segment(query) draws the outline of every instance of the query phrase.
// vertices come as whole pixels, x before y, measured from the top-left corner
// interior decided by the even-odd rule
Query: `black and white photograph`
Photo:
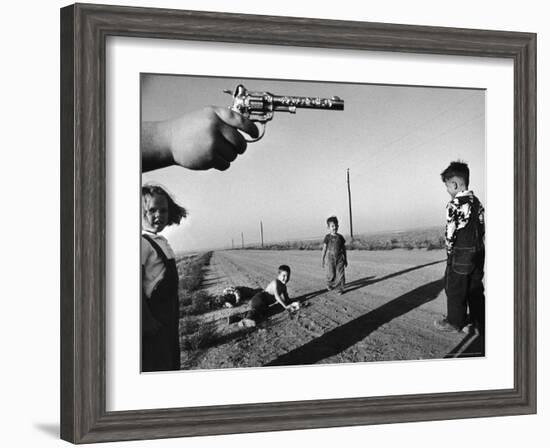
[[[144,73],[140,74],[141,152],[141,372],[204,370],[329,364],[429,360],[485,356],[485,308],[486,138],[486,94],[485,89],[221,77]]]

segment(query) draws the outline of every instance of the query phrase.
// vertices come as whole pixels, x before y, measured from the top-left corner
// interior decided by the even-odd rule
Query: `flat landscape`
[[[455,333],[441,333],[434,328],[433,322],[444,314],[446,300],[443,281],[445,265],[445,250],[396,249],[377,251],[348,251],[349,266],[346,272],[346,293],[342,296],[326,291],[319,251],[303,250],[233,250],[213,252],[208,265],[204,267],[204,275],[200,290],[210,297],[219,297],[224,288],[232,286],[246,291],[240,304],[232,308],[215,306],[198,316],[201,326],[209,329],[210,339],[199,348],[182,351],[182,364],[184,369],[206,369],[334,363],[434,359],[481,355],[481,342],[478,336]],[[277,274],[279,264],[289,264],[293,272],[288,287],[290,298],[300,301],[302,308],[294,313],[288,313],[278,306],[273,307],[271,315],[259,328],[245,329],[238,327],[237,320],[247,311],[250,294],[255,290],[264,288]]]

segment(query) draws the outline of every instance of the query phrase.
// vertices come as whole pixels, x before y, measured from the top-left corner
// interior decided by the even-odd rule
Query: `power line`
[[[420,130],[426,127],[439,119],[450,112],[455,111],[460,106],[465,103],[472,98],[472,96],[468,96],[460,100],[444,110],[433,115],[417,126],[414,126],[412,130],[407,132],[396,138],[380,146],[381,150],[382,149],[388,148],[405,139],[411,135],[416,133]],[[363,150],[360,148],[349,157],[356,155],[359,150]]]
[[[423,146],[436,139],[450,133],[472,121],[476,120],[485,114],[481,113],[463,121],[458,124],[439,133],[426,140],[420,142],[407,148],[409,152],[410,151]],[[361,178],[370,174],[370,172],[374,171],[382,165],[385,161],[380,161],[377,163],[367,165],[369,172],[355,176],[358,178]],[[400,147],[396,147],[386,152],[386,158],[390,154],[394,153],[398,150],[403,149]],[[422,155],[421,157],[426,157],[426,155]]]

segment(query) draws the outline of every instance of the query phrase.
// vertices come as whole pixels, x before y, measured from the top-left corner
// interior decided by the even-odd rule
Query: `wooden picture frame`
[[[536,413],[536,34],[526,33],[430,27],[158,9],[77,4],[61,9],[61,438],[74,443],[82,443],[359,425],[525,414]],[[106,240],[105,67],[106,36],[120,36],[311,47],[505,58],[514,61],[514,333],[514,385],[512,389],[355,398],[110,412],[106,411],[105,353]]]

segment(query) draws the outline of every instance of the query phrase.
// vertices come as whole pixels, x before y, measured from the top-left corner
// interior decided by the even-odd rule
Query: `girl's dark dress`
[[[175,260],[167,258],[165,253],[155,241],[146,235],[142,235],[150,244],[164,262],[166,268],[163,279],[158,282],[153,291],[150,298],[146,301],[153,317],[162,325],[154,334],[145,334],[142,329],[142,359],[141,368],[142,372],[180,370],[180,362],[179,325],[178,275]]]

